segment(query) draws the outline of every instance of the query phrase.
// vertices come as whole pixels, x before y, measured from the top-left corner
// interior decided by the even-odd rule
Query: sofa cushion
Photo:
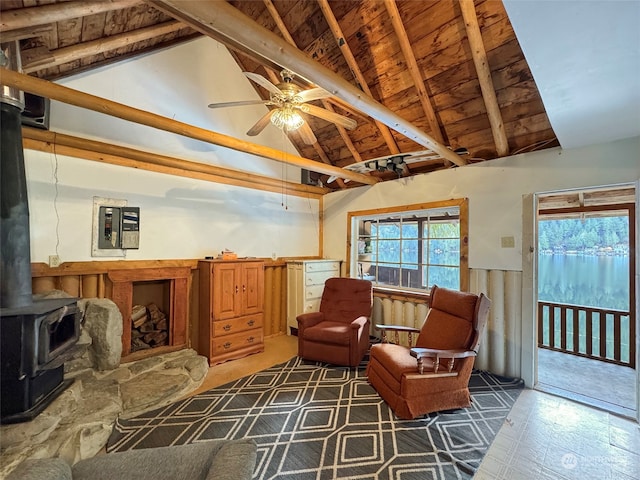
[[[257,457],[257,444],[252,440],[242,440],[238,441],[225,443],[220,449],[214,458],[211,467],[207,476],[207,480],[226,480],[251,479],[253,474]]]
[[[78,462],[72,468],[73,480],[147,480],[206,480],[210,478],[250,479],[255,465],[257,447],[252,440],[220,441],[216,440],[183,445],[133,450],[102,455]],[[255,454],[246,456],[246,462],[250,464],[250,470],[244,464],[240,473],[231,469],[231,465],[241,465],[240,452],[251,452],[252,449]],[[245,450],[224,447],[232,444],[245,444]],[[228,469],[221,471],[217,471],[215,476],[211,476],[213,467]],[[219,460],[217,455],[222,455]]]
[[[72,473],[71,468],[64,460],[57,458],[49,458],[45,459],[29,459],[24,461],[6,477],[6,480],[72,480]]]

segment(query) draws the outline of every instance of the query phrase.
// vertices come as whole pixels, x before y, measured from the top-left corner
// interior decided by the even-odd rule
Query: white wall
[[[139,250],[127,250],[127,259],[197,258],[216,254],[225,248],[235,250],[239,256],[317,256],[319,249],[318,201],[290,196],[285,193],[272,193],[155,173],[51,154],[26,150],[25,158],[29,200],[32,262],[47,262],[49,255],[58,254],[63,261],[111,260],[103,257],[91,257],[93,196],[126,199],[129,205],[141,207],[141,237]],[[225,48],[206,37],[136,59],[115,64],[59,82],[66,86],[195,125],[290,152],[296,153],[286,137],[275,127],[269,126],[258,137],[247,137],[243,134],[267,109],[263,106],[211,110],[206,105],[212,102],[258,98],[254,89],[241,73]],[[299,182],[300,169],[128,122],[52,101],[51,130],[95,138],[187,159]]]
[[[259,136],[250,137],[245,134],[258,119],[268,111],[266,106],[260,105],[210,109],[207,104],[228,101],[260,99],[250,81],[245,77],[225,47],[209,38],[204,37],[151,54],[124,61],[59,81],[61,85],[186,123],[262,145],[266,145],[294,154],[298,154],[283,132],[270,124]],[[141,147],[147,150],[217,165],[282,178],[282,164],[200,141],[122,120],[117,118],[54,101],[51,107],[51,130],[67,132],[90,138],[106,139],[118,144]],[[287,176],[299,182],[301,169],[289,166]]]
[[[571,150],[554,149],[526,154],[445,170],[326,195],[324,199],[325,255],[334,258],[346,258],[347,212],[465,197],[469,198],[470,219],[469,232],[469,266],[478,269],[522,270],[522,196],[530,193],[635,182],[640,176],[640,137]],[[514,236],[516,248],[501,248],[501,236]]]
[[[523,229],[523,197],[532,193],[610,185],[634,183],[640,178],[640,137],[571,150],[556,149],[521,155],[413,177],[326,195],[324,199],[324,250],[327,257],[344,259],[348,212],[466,197],[469,199],[469,264],[472,270],[471,291],[484,292],[492,299],[492,311],[485,334],[487,347],[478,362],[481,368],[523,378],[528,387],[533,387],[535,370],[535,313],[532,300],[534,288],[530,273],[523,275],[522,235]],[[501,248],[501,236],[514,236],[516,248]]]

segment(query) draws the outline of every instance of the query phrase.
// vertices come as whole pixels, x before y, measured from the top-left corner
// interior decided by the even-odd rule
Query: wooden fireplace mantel
[[[107,272],[108,283],[107,287],[110,292],[109,296],[119,309],[123,319],[122,356],[124,361],[131,353],[131,319],[133,296],[133,283],[138,282],[165,280],[170,281],[170,307],[168,312],[170,320],[169,347],[175,349],[187,347],[189,291],[189,284],[191,276],[191,267],[158,267],[156,268],[149,268],[114,270]]]

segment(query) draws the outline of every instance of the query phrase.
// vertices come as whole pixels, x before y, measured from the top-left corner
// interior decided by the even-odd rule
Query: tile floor
[[[521,394],[490,448],[474,478],[476,480],[526,480],[532,479],[574,480],[621,480],[640,479],[640,426],[636,422],[591,407],[535,390],[526,389]]]
[[[591,407],[539,391],[527,389],[522,392],[475,475],[474,480],[640,480],[640,427],[638,423]],[[297,354],[297,338],[284,335],[265,339],[265,352],[211,367],[203,385],[195,394],[287,360]]]

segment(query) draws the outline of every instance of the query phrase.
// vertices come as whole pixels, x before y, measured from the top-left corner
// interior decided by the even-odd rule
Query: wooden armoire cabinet
[[[202,260],[198,262],[200,296],[199,301],[200,319],[199,345],[198,352],[208,358],[211,365],[243,357],[247,355],[264,351],[263,334],[264,315],[263,311],[264,293],[264,262],[254,260]]]

